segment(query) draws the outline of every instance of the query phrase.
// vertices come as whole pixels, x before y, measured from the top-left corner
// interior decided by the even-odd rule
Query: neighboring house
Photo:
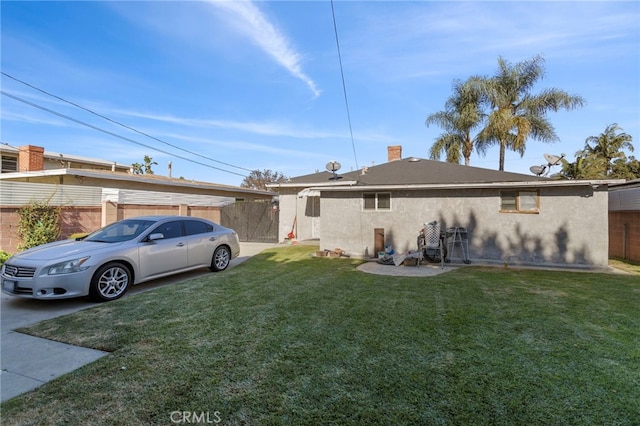
[[[155,174],[136,175],[129,173],[129,167],[110,162],[64,155],[73,167],[46,168],[48,157],[43,148],[31,146],[10,150],[2,146],[2,165],[3,171],[0,175],[0,249],[11,253],[16,252],[20,241],[17,229],[19,217],[16,210],[32,201],[39,201],[62,207],[62,238],[81,232],[89,232],[118,220],[141,215],[154,214],[174,214],[203,217],[236,229],[242,240],[267,241],[270,235],[258,234],[257,228],[263,227],[276,240],[275,231],[268,228],[277,228],[277,214],[272,211],[274,193],[226,185],[172,178]],[[251,222],[237,215],[246,209],[236,209],[237,201],[258,201],[259,212],[251,215]],[[241,227],[250,228],[251,235],[242,231]],[[224,214],[225,209],[231,209],[231,214]],[[8,171],[14,164],[18,170]]]
[[[608,184],[623,182],[607,180],[569,181],[478,168],[412,157],[401,159],[401,146],[388,147],[389,162],[338,175],[324,172],[293,178],[267,187],[280,193],[280,240],[284,240],[291,231],[298,240],[318,238],[321,250],[340,248],[355,257],[374,257],[386,245],[391,245],[395,251],[404,252],[417,249],[417,236],[426,223],[438,221],[443,229],[454,227],[466,227],[470,261],[511,265],[524,264],[563,266],[605,267],[608,263]],[[454,261],[462,257],[458,251],[451,256]]]
[[[64,168],[102,170],[118,172],[130,172],[131,166],[108,161],[46,151],[43,147],[28,145],[17,148],[6,145],[0,144],[0,169],[1,173],[5,173],[46,170],[51,170]]]
[[[609,249],[611,256],[634,261],[640,262],[640,178],[623,183],[610,185],[609,196]]]

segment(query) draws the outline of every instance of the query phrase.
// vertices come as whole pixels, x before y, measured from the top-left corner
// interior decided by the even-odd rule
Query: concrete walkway
[[[418,266],[401,266],[379,264],[377,261],[369,261],[358,266],[357,269],[363,272],[380,275],[412,277],[422,277],[433,276],[448,272],[458,268],[455,266],[448,266],[446,263],[444,267],[442,267],[438,264],[430,264],[425,262]]]
[[[0,398],[2,402],[37,388],[47,382],[107,355],[106,352],[65,344],[20,333],[14,330],[45,320],[65,315],[96,306],[84,299],[43,300],[34,300],[17,298],[1,293],[0,326]],[[133,287],[124,298],[141,292],[205,275],[210,273],[207,268],[153,281]],[[265,249],[276,246],[276,244],[262,243],[241,243],[241,256],[231,262],[230,269]]]

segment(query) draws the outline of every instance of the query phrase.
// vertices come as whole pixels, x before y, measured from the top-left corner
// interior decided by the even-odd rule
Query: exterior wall
[[[391,211],[362,211],[362,192],[323,192],[321,202],[322,215],[321,224],[322,230],[321,247],[342,249],[352,256],[374,256],[374,228],[385,229],[385,244],[391,244],[395,251],[402,252],[417,249],[416,239],[424,223],[439,220],[443,228],[458,226],[467,228],[469,239],[469,255],[472,261],[505,263],[509,264],[566,265],[603,267],[608,264],[608,226],[607,209],[608,197],[606,188],[595,190],[589,186],[545,188],[540,190],[540,210],[538,214],[500,213],[500,191],[491,189],[465,190],[399,191],[392,193]]]
[[[72,185],[56,185],[48,184],[0,181],[0,249],[10,253],[16,253],[21,242],[18,232],[19,216],[18,209],[32,201],[39,201],[49,205],[61,207],[61,240],[75,233],[87,233],[118,220],[143,215],[182,215],[206,218],[220,224],[222,202],[228,198],[187,194],[165,193],[158,193],[151,191],[136,191]],[[138,203],[131,202],[138,199]]]
[[[609,252],[611,256],[634,261],[640,262],[640,211],[609,211]]]
[[[118,220],[147,215],[177,215],[198,217],[210,220],[220,224],[220,213],[221,209],[218,207],[204,207],[180,205],[169,205],[165,206],[153,205],[142,205],[129,204],[125,205],[118,205]]]
[[[101,227],[101,207],[89,206],[87,207],[71,207],[62,208],[60,217],[61,235],[60,239],[65,239],[75,233],[87,233],[95,230]],[[0,249],[10,253],[14,253],[18,251],[18,246],[22,241],[18,233],[19,218],[18,211],[19,207],[4,207],[0,209],[0,215],[2,231],[0,234]]]
[[[293,227],[293,231],[297,240],[307,240],[319,237],[319,226],[321,226],[320,212],[317,208],[319,204],[320,210],[322,205],[314,200],[317,197],[298,196],[299,189],[280,188],[279,204],[280,212],[278,238],[281,242],[286,240]],[[313,223],[317,220],[317,224]]]

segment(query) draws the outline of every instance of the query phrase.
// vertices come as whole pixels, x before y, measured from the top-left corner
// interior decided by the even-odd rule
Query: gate
[[[274,208],[270,202],[237,202],[223,207],[221,211],[221,225],[232,229],[236,231],[240,240],[244,242],[257,242],[278,243],[278,236],[279,210]]]

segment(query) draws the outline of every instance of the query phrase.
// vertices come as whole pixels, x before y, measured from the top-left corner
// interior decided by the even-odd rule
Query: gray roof
[[[338,175],[337,180],[332,173],[325,171],[289,179],[286,184],[312,185],[333,183],[339,186],[341,182],[354,181],[359,185],[409,185],[432,184],[459,184],[505,182],[523,182],[546,181],[551,179],[530,175],[499,171],[419,158],[411,157],[382,164]]]
[[[630,180],[628,180],[625,182],[610,185],[612,190],[613,189],[623,189],[631,188],[640,187],[640,178],[636,179]]]

